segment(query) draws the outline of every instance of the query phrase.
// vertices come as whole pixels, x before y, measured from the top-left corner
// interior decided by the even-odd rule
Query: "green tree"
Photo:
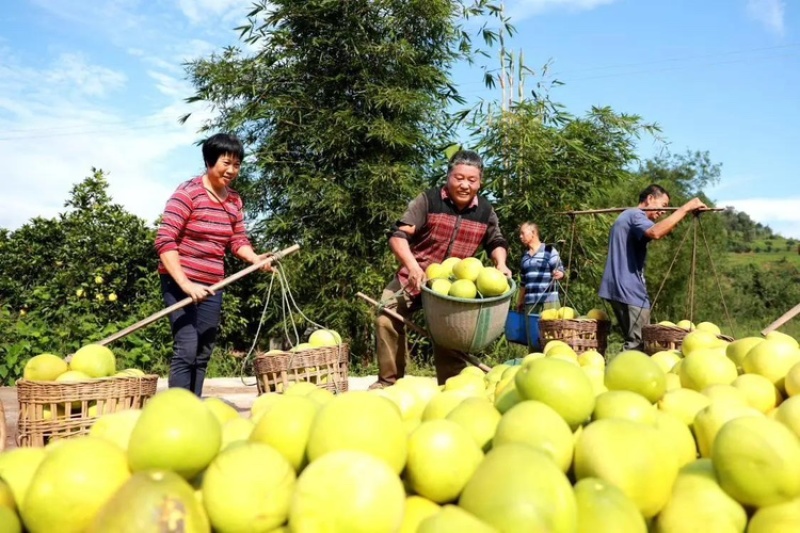
[[[210,102],[220,114],[207,128],[235,131],[246,142],[253,157],[239,185],[253,220],[254,234],[263,246],[275,248],[298,242],[302,247],[300,253],[285,264],[290,284],[307,317],[347,333],[357,354],[371,349],[371,310],[355,303],[355,293],[360,290],[377,295],[397,264],[387,251],[386,232],[410,199],[423,190],[433,160],[438,172],[444,161],[438,157],[452,126],[446,110],[458,97],[448,75],[452,65],[469,51],[469,39],[457,26],[458,19],[471,9],[450,0],[378,0],[371,2],[344,2],[324,0],[257,1],[246,24],[239,29],[252,54],[233,48],[189,64],[187,69],[197,92],[190,100]],[[276,310],[267,317],[279,332],[284,327]],[[258,301],[248,303],[253,312]]]

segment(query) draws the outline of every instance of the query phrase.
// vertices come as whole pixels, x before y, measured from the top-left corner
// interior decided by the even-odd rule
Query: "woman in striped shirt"
[[[245,231],[242,201],[238,193],[229,187],[239,173],[244,151],[241,143],[235,136],[220,133],[210,137],[201,145],[206,172],[181,184],[167,202],[154,245],[160,258],[158,267],[165,304],[169,306],[189,296],[195,303],[170,314],[174,344],[170,367],[169,386],[188,389],[201,397],[206,370],[215,344],[221,318],[222,292],[215,292],[209,287],[224,278],[224,257],[227,249],[244,261],[254,263],[265,258],[254,251]],[[267,264],[263,270],[271,270]]]

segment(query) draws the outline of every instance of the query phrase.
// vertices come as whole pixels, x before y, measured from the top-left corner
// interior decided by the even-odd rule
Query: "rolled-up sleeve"
[[[400,219],[396,221],[388,233],[388,238],[397,237],[405,239],[409,239],[410,235],[399,228],[406,226],[413,226],[418,230],[423,227],[427,219],[428,203],[427,198],[425,194],[420,194],[409,203],[406,210]]]
[[[178,249],[178,241],[192,212],[192,200],[185,190],[178,190],[169,198],[162,216],[162,220],[156,235],[155,244],[155,250],[159,256],[166,252]]]
[[[490,254],[496,248],[501,247],[507,250],[508,248],[508,244],[500,229],[498,217],[493,209],[488,220],[486,233],[484,237],[483,245],[486,252]]]

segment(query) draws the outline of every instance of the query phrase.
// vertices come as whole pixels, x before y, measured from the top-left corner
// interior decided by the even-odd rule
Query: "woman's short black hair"
[[[240,140],[232,134],[222,133],[218,133],[206,139],[202,145],[202,153],[206,168],[213,167],[217,162],[220,156],[227,155],[231,155],[238,158],[240,162],[244,159],[244,149]]]

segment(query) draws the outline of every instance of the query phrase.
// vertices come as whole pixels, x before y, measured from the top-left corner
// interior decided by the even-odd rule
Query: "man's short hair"
[[[450,159],[447,172],[448,176],[456,165],[466,165],[478,168],[482,176],[483,168],[483,162],[481,157],[476,152],[468,150],[459,150]]]
[[[652,184],[645,188],[639,195],[639,203],[645,202],[648,196],[652,196],[657,197],[664,195],[670,197],[668,191],[662,187],[656,184]]]

